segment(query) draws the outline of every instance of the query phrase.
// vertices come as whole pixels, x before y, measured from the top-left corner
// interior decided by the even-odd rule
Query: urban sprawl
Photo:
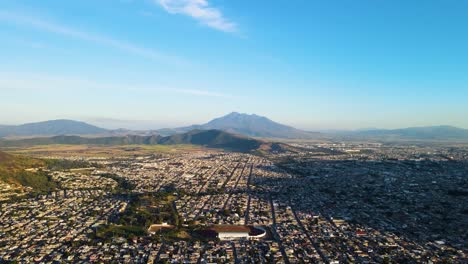
[[[468,149],[462,146],[455,146],[335,142],[337,143],[296,143],[291,150],[257,155],[206,150],[109,157],[94,157],[75,156],[66,158],[89,165],[48,171],[59,187],[51,192],[28,196],[29,188],[19,188],[0,182],[0,262],[13,263],[467,263],[468,197]]]

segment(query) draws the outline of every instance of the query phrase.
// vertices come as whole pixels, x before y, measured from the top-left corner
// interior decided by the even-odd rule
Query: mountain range
[[[218,130],[242,136],[258,138],[297,139],[318,139],[322,138],[327,139],[362,139],[387,140],[468,140],[468,130],[451,126],[440,126],[416,127],[397,129],[367,129],[351,131],[329,131],[320,133],[316,132],[310,132],[301,130],[275,122],[265,117],[252,114],[245,114],[235,112],[212,120],[204,124],[177,128],[142,131],[135,131],[123,129],[111,130],[102,128],[79,121],[67,120],[54,120],[35,123],[30,123],[16,126],[8,125],[0,125],[0,138],[11,137],[46,137],[62,135],[72,135],[102,137],[95,141],[118,140],[122,141],[129,140],[137,140],[156,141],[165,136],[175,136],[175,138],[180,138],[180,134],[190,135],[190,132],[198,133],[202,130]],[[142,138],[135,138],[131,135],[138,135]]]
[[[189,144],[198,145],[211,148],[216,148],[240,152],[249,152],[257,150],[264,144],[272,144],[263,142],[263,141],[229,133],[221,130],[193,130],[186,133],[178,134],[164,137],[157,135],[146,136],[134,135],[121,136],[101,137],[91,137],[69,136],[64,135],[58,136],[20,139],[14,140],[4,140],[0,141],[0,147],[11,147],[39,145],[64,144],[73,145],[135,145],[155,145],[159,144],[164,145]]]
[[[375,129],[351,131],[340,132],[336,133],[342,135],[352,138],[377,139],[378,140],[468,140],[468,130],[451,126],[430,126],[426,127],[414,127],[398,129]]]

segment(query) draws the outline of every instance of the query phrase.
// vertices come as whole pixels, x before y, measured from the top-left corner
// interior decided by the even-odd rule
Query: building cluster
[[[55,171],[51,173],[52,177],[55,181],[59,183],[61,188],[71,190],[92,189],[96,189],[111,190],[116,188],[118,184],[116,181],[110,178],[103,177],[96,175],[92,175],[92,172],[87,170],[79,172],[80,171]]]
[[[468,150],[458,146],[388,145],[377,143],[313,143],[299,145],[298,151],[274,153],[262,157],[249,154],[218,152],[193,152],[97,159],[92,160],[101,166],[86,172],[82,170],[51,172],[61,189],[44,195],[0,203],[0,261],[59,263],[262,263],[462,263],[467,260],[467,194]],[[99,229],[115,222],[131,209],[137,212],[142,208],[130,208],[131,198],[140,195],[156,195],[163,193],[173,196],[165,205],[178,217],[168,230],[134,235],[128,235],[115,231],[107,238],[98,237]],[[261,236],[248,234],[247,225],[266,232]],[[211,227],[218,227],[218,239],[206,233]],[[132,189],[122,190],[118,178],[132,185]],[[142,227],[146,231],[151,224],[160,225],[165,223],[154,222]],[[152,208],[146,212],[157,212],[159,208]],[[160,206],[148,203],[149,208]]]
[[[103,190],[67,190],[54,192],[31,199],[25,199],[1,205],[0,218],[0,259],[6,261],[33,262],[44,262],[79,259],[81,255],[89,257],[100,250],[94,251],[89,248],[84,249],[79,246],[92,242],[90,236],[98,225],[105,223],[111,215],[116,214],[126,203],[122,200],[113,198]]]
[[[32,191],[32,188],[30,187],[13,184],[7,183],[9,182],[0,181],[0,191],[1,189],[0,196],[0,202],[3,202],[11,200],[12,198],[21,197],[25,196],[25,195],[31,191]]]

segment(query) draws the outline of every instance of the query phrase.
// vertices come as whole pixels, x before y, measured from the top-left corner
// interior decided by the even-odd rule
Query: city
[[[468,0],[309,0],[303,1],[227,0],[0,0],[0,235],[0,264],[77,264],[303,264],[468,264]]]
[[[455,147],[406,145],[389,147],[382,144],[358,143],[338,143],[294,144],[295,152],[270,153],[264,156],[211,150],[196,150],[154,154],[107,157],[91,157],[69,156],[68,160],[75,160],[80,167],[51,172],[60,189],[46,194],[2,203],[0,243],[2,260],[14,262],[71,262],[76,263],[101,262],[164,263],[351,263],[462,263],[467,259],[466,176],[468,169],[468,148],[464,146]],[[243,232],[239,227],[256,227],[261,235],[257,237],[247,230],[245,235],[234,236],[230,233]],[[220,239],[223,233],[228,238]]]

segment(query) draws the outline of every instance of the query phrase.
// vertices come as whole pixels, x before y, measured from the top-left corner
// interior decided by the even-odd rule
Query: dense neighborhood
[[[5,262],[40,263],[302,263],[463,263],[467,260],[466,179],[468,153],[466,149],[422,146],[387,146],[380,144],[363,143],[315,144],[296,144],[298,151],[272,152],[264,156],[216,151],[190,151],[174,154],[170,153],[133,156],[96,157],[71,156],[66,159],[86,162],[89,166],[48,172],[61,188],[51,192],[10,200],[4,195],[0,213],[0,259]]]

